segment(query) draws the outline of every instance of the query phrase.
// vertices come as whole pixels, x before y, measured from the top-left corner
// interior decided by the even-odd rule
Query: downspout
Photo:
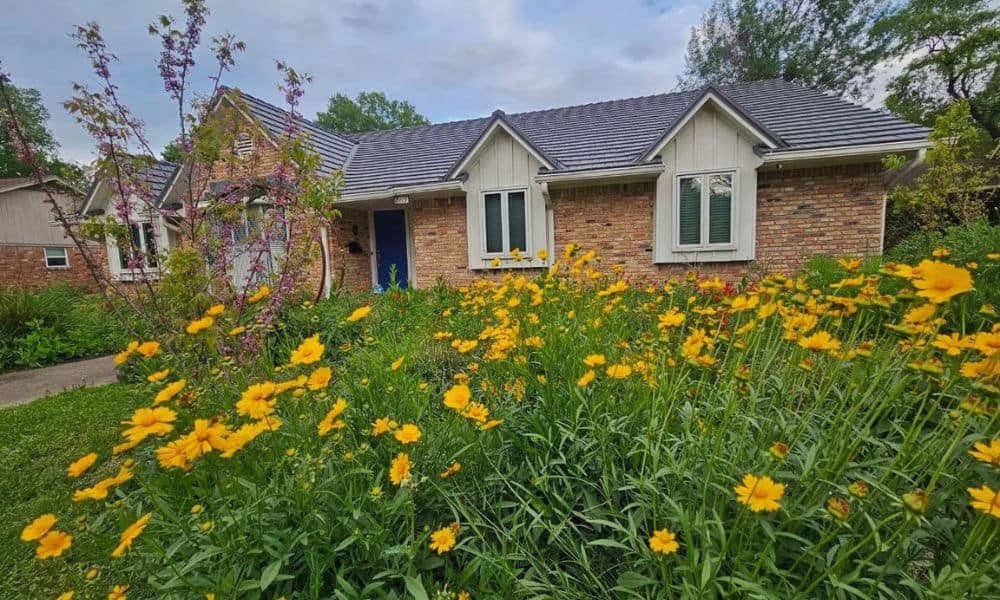
[[[324,299],[328,299],[330,297],[332,285],[331,260],[329,246],[329,236],[327,228],[324,225],[320,230],[320,241],[323,265],[323,273],[321,294]]]

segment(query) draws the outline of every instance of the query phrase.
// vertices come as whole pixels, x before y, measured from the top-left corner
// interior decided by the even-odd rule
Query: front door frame
[[[417,286],[414,265],[414,252],[412,228],[412,221],[410,217],[409,207],[393,205],[389,207],[377,208],[370,208],[368,213],[370,260],[371,287],[378,285],[378,272],[374,216],[374,212],[394,211],[398,210],[403,212],[406,251],[407,255],[408,287],[414,288]]]

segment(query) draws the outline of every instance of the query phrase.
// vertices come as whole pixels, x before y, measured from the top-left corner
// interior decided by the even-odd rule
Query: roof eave
[[[926,138],[919,139],[871,144],[861,144],[845,146],[813,148],[811,149],[770,151],[763,154],[762,159],[765,164],[771,164],[804,160],[810,160],[836,158],[855,156],[887,154],[925,149],[934,146],[933,142]]]
[[[456,179],[466,168],[471,160],[498,128],[502,128],[533,155],[544,167],[550,170],[557,170],[562,166],[557,160],[549,156],[539,148],[508,119],[503,111],[497,110],[484,129],[476,139],[463,153],[456,161],[454,165],[448,172],[446,179]]]

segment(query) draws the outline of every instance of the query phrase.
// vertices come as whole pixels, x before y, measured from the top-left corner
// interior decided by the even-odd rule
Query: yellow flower
[[[260,287],[257,292],[253,294],[248,298],[248,302],[252,304],[256,303],[265,298],[270,294],[270,288],[265,284]]]
[[[133,541],[142,533],[152,516],[152,512],[145,514],[136,521],[127,527],[125,531],[121,534],[120,541],[118,545],[112,553],[111,556],[115,558],[121,557],[127,550],[131,548]]]
[[[666,555],[674,553],[679,549],[679,544],[676,540],[675,534],[666,529],[660,529],[655,531],[648,541],[650,549],[655,552]]]
[[[73,597],[75,593],[74,591],[68,591],[59,595],[56,600],[72,600]]]
[[[405,359],[406,358],[402,356],[392,362],[390,367],[391,371],[395,371],[399,369],[402,365]]]
[[[937,335],[931,345],[936,348],[943,350],[948,356],[958,356],[965,349],[969,347],[967,339],[963,338],[957,333],[953,333],[949,335],[941,334]]]
[[[154,399],[154,406],[167,402],[177,395],[186,385],[186,380],[182,379],[167,385],[157,393]]]
[[[930,503],[930,498],[926,491],[922,489],[917,489],[902,495],[902,501],[905,507],[915,513],[920,514],[924,514],[928,510]]]
[[[604,354],[591,354],[584,358],[583,361],[585,365],[592,368],[598,366],[604,365],[606,361]]]
[[[841,343],[825,331],[821,331],[809,336],[803,337],[798,340],[798,344],[802,347],[807,349],[819,351],[837,350],[841,348]]]
[[[300,344],[296,350],[292,351],[290,358],[290,362],[294,365],[314,363],[321,359],[325,347],[319,340],[319,334],[317,333],[307,338]]]
[[[355,322],[359,321],[369,315],[372,309],[371,307],[366,305],[358,308],[353,311],[346,319],[349,322]]]
[[[276,385],[272,382],[262,382],[264,383],[253,384],[243,391],[241,398],[235,405],[238,414],[250,417],[254,419],[260,419],[275,412],[276,399],[272,398],[276,390]]]
[[[207,309],[205,313],[208,316],[216,317],[224,312],[225,308],[224,304],[216,304]]]
[[[493,419],[479,426],[479,431],[487,431],[504,423],[504,419]]]
[[[67,472],[70,477],[77,478],[89,469],[96,461],[98,457],[96,453],[92,452],[81,457],[69,465],[67,469]]]
[[[332,370],[328,367],[319,367],[311,373],[307,381],[307,387],[311,390],[318,390],[326,387],[331,379],[332,375]]]
[[[951,252],[950,250],[944,247],[940,247],[932,250],[932,256],[936,258],[942,258],[950,256]]]
[[[429,549],[436,551],[439,555],[451,550],[456,545],[456,537],[452,527],[445,527],[436,531],[431,534],[431,541],[429,545]]]
[[[210,421],[206,419],[195,419],[193,430],[178,441],[182,443],[187,459],[192,460],[213,450],[221,450],[226,448],[226,437],[229,432],[226,426],[222,423]]]
[[[467,353],[474,349],[478,346],[478,341],[473,339],[474,340],[461,340],[457,339],[452,342],[452,346],[460,353]]]
[[[106,600],[126,600],[126,596],[125,592],[128,590],[129,586],[127,585],[115,585],[111,593],[110,592]]]
[[[843,521],[847,520],[851,512],[851,507],[849,503],[846,499],[838,497],[830,497],[827,503],[827,511],[837,519]]]
[[[66,550],[71,546],[73,539],[71,535],[61,531],[54,530],[48,532],[39,542],[36,552],[36,559],[41,560],[60,556]]]
[[[972,341],[973,347],[984,356],[991,357],[1000,349],[1000,333],[995,332],[980,332],[975,335]]]
[[[449,408],[458,411],[464,410],[471,400],[471,391],[467,385],[463,384],[458,384],[449,388],[444,394],[444,405]]]
[[[188,324],[186,328],[186,333],[194,335],[210,327],[214,324],[214,319],[211,317],[203,317],[203,318],[195,320]]]
[[[909,310],[904,316],[903,320],[906,324],[913,325],[921,324],[927,322],[934,314],[936,307],[934,303],[927,303]]]
[[[854,259],[843,258],[839,258],[836,262],[846,270],[852,272],[857,270],[861,265],[861,260],[856,258]]]
[[[500,262],[501,262],[499,257],[496,257],[491,260],[490,265],[491,268],[496,268],[500,266]]]
[[[418,442],[422,436],[422,432],[420,431],[419,427],[414,424],[407,423],[402,425],[394,434],[395,439],[404,445]]]
[[[19,538],[23,541],[33,541],[42,538],[53,526],[57,522],[57,518],[54,514],[48,513],[40,516],[33,521],[22,530]]]
[[[461,415],[465,417],[476,421],[480,423],[486,423],[490,411],[485,405],[478,403],[472,402]]]
[[[966,488],[972,499],[970,502],[971,507],[993,517],[1000,518],[1000,491],[995,492],[988,486],[984,484],[979,488]]]
[[[595,379],[596,375],[595,370],[589,370],[580,377],[577,382],[578,387],[584,388]]]
[[[137,352],[147,358],[151,358],[159,354],[161,347],[159,342],[155,341],[146,341],[137,346],[136,351]]]
[[[633,369],[629,366],[624,364],[613,364],[606,368],[606,374],[610,377],[616,379],[623,379],[631,375]]]
[[[395,423],[388,417],[377,418],[374,424],[373,422],[371,436],[378,436],[389,431],[394,428]]]
[[[198,514],[203,511],[203,506],[200,504],[193,504],[190,510],[191,515],[192,514]]]
[[[155,383],[164,380],[170,373],[170,368],[155,372],[151,374],[147,377],[147,381],[151,383]]]
[[[982,442],[978,442],[974,444],[974,449],[969,451],[970,455],[980,461],[995,466],[1000,467],[1000,438],[992,440],[988,445]]]
[[[132,426],[123,431],[122,435],[134,443],[140,442],[150,435],[162,436],[173,430],[172,422],[176,420],[177,412],[165,407],[156,407],[154,408],[142,408],[136,409],[131,418],[121,423]]]
[[[178,468],[186,470],[189,468],[189,461],[183,445],[180,440],[174,440],[156,449],[155,454],[160,465],[164,468]]]
[[[245,332],[246,328],[243,326],[237,326],[229,330],[228,335],[231,336],[236,336],[241,334]]]
[[[335,429],[341,429],[346,426],[345,422],[338,417],[345,411],[348,405],[344,398],[338,398],[331,409],[317,426],[318,432],[320,436],[324,436],[331,431]]]
[[[390,479],[393,484],[398,486],[410,478],[412,465],[406,452],[400,452],[391,462],[389,474]]]
[[[440,478],[445,479],[459,472],[461,468],[461,464],[456,461],[451,464],[446,470],[440,473]]]
[[[769,449],[769,453],[777,459],[780,460],[785,460],[789,452],[789,448],[784,442],[776,441]]]
[[[913,281],[913,285],[920,290],[917,294],[933,303],[938,304],[945,302],[954,296],[971,290],[973,286],[973,280],[968,270],[938,261],[923,260],[918,266],[919,275]]]
[[[549,255],[548,250],[545,248],[541,248],[543,249],[538,250],[536,254],[537,257],[542,261],[548,260],[547,259]]]
[[[869,487],[864,481],[857,480],[848,485],[848,490],[850,494],[860,499],[864,498],[868,495],[869,491]]]
[[[736,486],[734,490],[739,501],[750,508],[754,512],[772,512],[780,509],[780,500],[784,494],[785,485],[773,481],[767,474],[759,478],[752,474],[745,474],[742,481],[742,485]]]

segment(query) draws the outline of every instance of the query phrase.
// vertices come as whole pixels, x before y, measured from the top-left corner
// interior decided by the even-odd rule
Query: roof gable
[[[559,162],[551,158],[528,138],[509,120],[504,112],[498,109],[494,112],[490,121],[477,138],[465,151],[450,170],[446,179],[453,179],[458,177],[467,167],[487,142],[494,136],[497,131],[503,130],[525,149],[548,170],[554,170],[562,166]]]

